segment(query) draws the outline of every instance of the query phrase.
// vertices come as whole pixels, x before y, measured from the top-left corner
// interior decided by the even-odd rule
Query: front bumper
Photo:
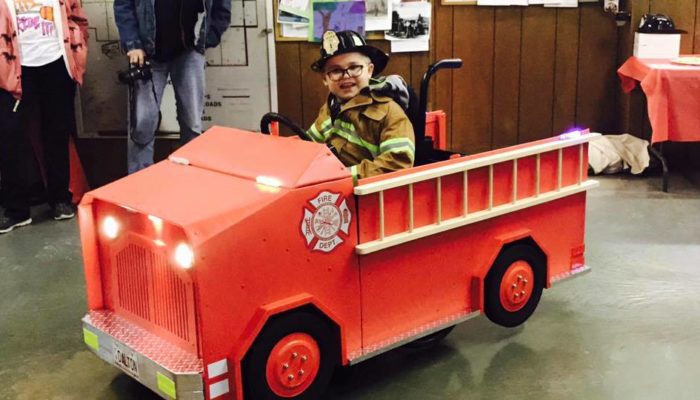
[[[587,265],[578,265],[570,271],[551,277],[550,281],[552,286],[559,283],[564,282],[573,278],[578,277],[585,274],[590,272],[592,268]]]
[[[117,367],[165,399],[183,399],[187,400],[204,399],[203,382],[203,362],[194,354],[172,344],[108,310],[89,311],[83,319],[83,333],[85,342],[92,351],[105,361]],[[115,355],[117,351],[130,354],[129,363],[133,360],[133,368],[127,368],[115,362]]]

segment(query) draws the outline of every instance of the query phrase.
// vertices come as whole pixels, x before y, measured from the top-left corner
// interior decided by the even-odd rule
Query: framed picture
[[[342,31],[345,30],[352,30],[365,37],[365,29],[366,3],[361,0],[332,0],[330,1],[314,1],[312,4],[312,15],[311,26],[309,32],[309,41],[320,43],[325,31],[330,30]]]

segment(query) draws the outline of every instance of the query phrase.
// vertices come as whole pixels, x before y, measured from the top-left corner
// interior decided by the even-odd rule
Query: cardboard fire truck
[[[589,270],[584,261],[585,192],[597,184],[587,176],[587,143],[594,135],[584,131],[470,156],[453,155],[441,161],[354,182],[349,172],[325,145],[216,126],[160,163],[87,194],[79,208],[80,223],[89,310],[83,319],[83,340],[93,352],[166,399],[320,399],[335,367],[356,364],[405,344],[426,345],[444,337],[454,326],[482,313],[496,324],[511,327],[522,323],[534,312],[544,288]]]

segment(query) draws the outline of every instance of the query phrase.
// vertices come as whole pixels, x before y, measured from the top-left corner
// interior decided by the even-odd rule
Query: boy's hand
[[[129,58],[130,64],[135,65],[139,65],[137,66],[142,67],[144,63],[145,59],[145,54],[144,50],[140,49],[135,49],[133,50],[132,50],[127,53],[127,57]]]

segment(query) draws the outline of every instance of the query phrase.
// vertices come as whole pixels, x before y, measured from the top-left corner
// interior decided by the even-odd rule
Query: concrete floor
[[[594,272],[546,291],[536,313],[524,326],[511,330],[495,326],[483,317],[461,324],[443,343],[428,351],[396,350],[344,371],[334,379],[328,398],[339,400],[362,399],[372,400],[541,399],[698,399],[700,391],[700,222],[700,183],[681,176],[673,176],[670,194],[660,193],[658,179],[607,177],[590,195],[587,234],[587,260]],[[153,399],[157,397],[86,350],[82,340],[80,320],[85,310],[84,291],[77,223],[47,221],[48,209],[35,209],[35,225],[0,237],[0,399]]]

